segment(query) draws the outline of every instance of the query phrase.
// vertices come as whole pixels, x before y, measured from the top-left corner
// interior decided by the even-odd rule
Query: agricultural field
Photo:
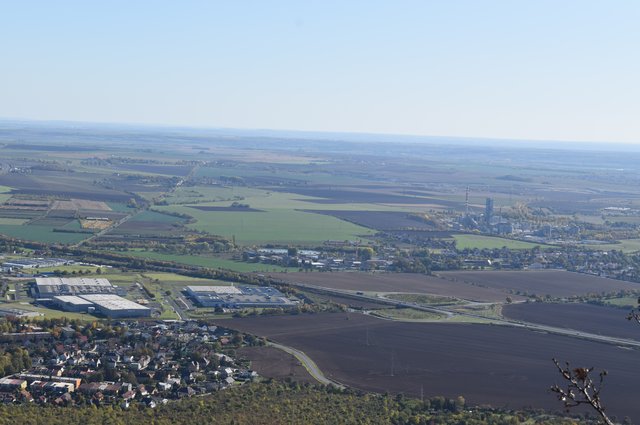
[[[105,211],[111,211],[111,208],[105,202],[99,201],[94,201],[78,199],[71,199],[69,200],[57,200],[53,202],[52,209],[67,210],[82,210]]]
[[[242,272],[283,272],[291,269],[280,266],[257,263],[251,263],[231,260],[226,258],[203,256],[190,255],[168,254],[158,252],[141,250],[130,250],[119,252],[122,254],[135,257],[166,261],[170,261],[183,264],[211,268],[221,268],[233,271]]]
[[[470,324],[411,323],[380,320],[362,314],[325,314],[233,319],[218,322],[223,326],[262,336],[305,352],[328,377],[342,383],[368,391],[402,393],[418,398],[422,391],[425,397],[439,395],[452,398],[463,395],[469,404],[486,404],[498,407],[517,408],[527,406],[559,410],[558,401],[547,389],[560,380],[551,359],[556,358],[570,361],[574,364],[600,367],[608,369],[606,389],[603,394],[610,413],[619,417],[629,416],[633,420],[640,420],[640,407],[635,401],[635,393],[629,389],[634,388],[640,376],[636,366],[639,356],[636,350],[621,349],[616,346],[502,326]]]
[[[503,302],[509,295],[514,301],[526,299],[524,297],[511,294],[504,290],[466,283],[460,280],[454,281],[437,277],[418,274],[400,273],[378,273],[336,272],[329,273],[313,272],[311,273],[291,273],[269,274],[286,282],[301,283],[334,289],[380,293],[396,293],[400,292],[414,294],[429,294],[438,296],[451,297],[466,300],[489,302]]]
[[[0,204],[1,204],[7,201],[12,195],[10,194],[11,188],[6,186],[0,186]]]
[[[620,308],[625,308],[630,310],[634,308],[638,307],[638,297],[634,296],[623,296],[621,297],[605,298],[601,300],[607,305]]]
[[[75,243],[83,240],[90,236],[90,234],[82,233],[77,233],[55,232],[53,227],[48,226],[30,225],[25,224],[21,225],[8,225],[0,224],[0,233],[12,237],[25,240],[38,241],[48,243]]]
[[[319,204],[387,204],[410,205],[427,205],[431,207],[449,208],[460,207],[460,203],[442,200],[433,197],[410,195],[402,193],[395,193],[391,190],[361,190],[337,189],[331,186],[318,186],[316,187],[294,187],[286,189],[296,194],[311,198],[308,202]]]
[[[307,371],[304,367],[294,356],[274,347],[266,346],[256,346],[252,347],[243,347],[235,351],[238,358],[244,358],[250,360],[252,369],[259,373],[259,375],[266,378],[284,379],[289,379],[296,382],[316,384],[317,382]]]
[[[13,188],[12,193],[24,195],[49,196],[67,198],[84,199],[96,201],[104,201],[127,202],[132,196],[124,192],[112,189],[108,189],[91,183],[93,181],[102,177],[101,175],[89,173],[71,173],[60,171],[50,171],[38,170],[30,174],[8,174],[0,175],[0,185],[5,185]]]
[[[546,245],[537,244],[533,243],[490,236],[463,234],[455,235],[452,237],[455,240],[457,249],[499,249],[504,247],[516,250],[531,249],[537,247],[545,247]]]
[[[411,217],[409,213],[397,211],[352,211],[330,210],[306,210],[308,212],[327,215],[365,227],[377,230],[384,231],[407,229],[430,230],[434,230],[434,226],[432,225]]]
[[[319,244],[327,240],[361,240],[372,234],[371,230],[332,217],[289,209],[285,207],[281,208],[266,209],[262,212],[204,211],[183,206],[164,207],[169,211],[185,213],[194,217],[198,222],[188,225],[192,229],[226,237],[230,239],[235,238],[236,242],[242,244],[263,244],[267,243],[282,244]]]
[[[109,234],[122,235],[159,236],[185,233],[183,232],[183,225],[187,221],[183,218],[173,216],[153,211],[144,211],[134,215],[128,220],[109,232]]]
[[[640,290],[640,284],[598,277],[591,275],[555,270],[542,270],[540,271],[468,271],[440,272],[438,275],[452,282],[465,283],[476,286],[518,294],[536,295],[542,297],[549,295],[553,297],[565,297],[616,292],[625,290],[630,291]]]
[[[640,340],[640,326],[634,321],[626,320],[630,310],[618,308],[576,303],[525,303],[514,305],[504,305],[502,311],[504,316],[511,319],[577,330],[601,335]]]
[[[631,253],[635,252],[640,251],[640,239],[622,239],[617,242],[619,243],[608,244],[588,245],[584,245],[585,248],[600,250],[619,250],[626,253]]]

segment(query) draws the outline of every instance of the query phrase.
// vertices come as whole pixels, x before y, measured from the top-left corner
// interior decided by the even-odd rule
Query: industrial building
[[[296,305],[283,294],[275,288],[267,287],[237,286],[188,286],[185,291],[195,303],[202,307],[244,308],[251,307],[260,307],[264,308],[275,307],[290,307]]]
[[[36,298],[51,299],[55,296],[66,295],[99,294],[118,294],[118,288],[113,286],[108,279],[100,278],[69,278],[50,277],[46,278],[36,278],[36,282],[32,289],[32,295]]]
[[[94,304],[96,311],[109,318],[142,317],[151,317],[151,309],[134,302],[113,294],[91,294],[89,295],[83,295],[78,297],[90,302]]]
[[[77,296],[69,295],[65,295],[61,296],[53,296],[53,302],[55,306],[65,311],[72,312],[92,312],[91,307],[95,308],[93,303]]]
[[[6,269],[26,269],[51,267],[55,267],[69,264],[74,262],[73,261],[64,259],[56,258],[20,258],[7,261],[2,263],[2,267]]]
[[[32,295],[41,301],[48,302],[65,311],[74,312],[85,312],[92,313],[96,312],[110,318],[139,317],[150,317],[152,312],[149,308],[119,296],[125,292],[120,288],[112,285],[107,278],[63,278],[53,277],[51,278],[36,278],[35,284],[32,288]]]

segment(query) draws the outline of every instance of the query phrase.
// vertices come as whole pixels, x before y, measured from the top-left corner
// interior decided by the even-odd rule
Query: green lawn
[[[453,236],[456,242],[457,249],[498,249],[504,247],[515,250],[524,249],[531,249],[537,246],[544,247],[547,245],[536,244],[528,242],[519,241],[496,237],[477,235],[464,234]]]

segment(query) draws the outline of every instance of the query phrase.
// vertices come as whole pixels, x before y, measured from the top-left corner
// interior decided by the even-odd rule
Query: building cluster
[[[10,272],[15,270],[32,269],[40,268],[57,267],[73,263],[73,261],[57,258],[17,258],[19,259],[14,259],[3,262],[1,266],[3,272]]]
[[[243,261],[250,262],[276,265],[286,267],[294,267],[305,270],[339,271],[374,270],[384,270],[392,264],[393,259],[381,254],[374,258],[364,258],[356,251],[348,253],[337,251],[298,250],[292,251],[285,249],[264,248],[262,249],[244,251],[242,257]]]
[[[494,210],[494,202],[493,198],[486,198],[485,203],[485,207],[483,213],[478,213],[471,211],[467,203],[466,210],[464,215],[449,221],[448,226],[453,230],[471,230],[480,231],[489,234],[504,235],[508,235],[521,230],[520,223],[513,222],[499,214],[496,214]]]
[[[111,284],[108,279],[100,278],[68,278],[50,277],[48,278],[36,278],[31,290],[32,296],[39,301],[70,312],[77,312],[98,313],[109,318],[142,317],[151,317],[151,309],[121,296],[125,293],[122,289]]]
[[[260,287],[254,286],[240,285],[238,286],[186,286],[186,294],[199,306],[203,307],[226,308],[236,309],[241,308],[281,308],[292,307],[298,305],[276,289],[271,287]]]
[[[84,328],[63,327],[59,333],[49,331],[46,339],[25,339],[22,344],[32,353],[46,353],[31,356],[32,368],[0,378],[0,402],[50,404],[67,406],[76,404],[119,405],[126,408],[133,402],[152,408],[169,400],[209,393],[256,379],[257,373],[240,365],[231,357],[216,350],[232,343],[233,336],[226,330],[215,326],[199,325],[195,322],[141,322],[120,322],[119,333],[110,337],[97,339],[95,335],[100,333],[100,328],[87,332]]]

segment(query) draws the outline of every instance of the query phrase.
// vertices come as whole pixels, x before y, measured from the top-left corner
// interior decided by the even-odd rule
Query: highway
[[[570,329],[551,326],[528,322],[499,318],[491,318],[492,324],[517,327],[539,332],[543,332],[611,344],[618,346],[633,347],[640,347],[640,327],[638,331],[639,340],[635,340],[591,333]],[[351,298],[375,302],[440,314],[450,317],[457,315],[487,320],[487,317],[468,312],[452,311],[442,307],[430,307],[411,302],[400,301],[349,291],[322,287],[301,283],[292,283],[288,282],[289,285],[316,292],[344,296]]]

